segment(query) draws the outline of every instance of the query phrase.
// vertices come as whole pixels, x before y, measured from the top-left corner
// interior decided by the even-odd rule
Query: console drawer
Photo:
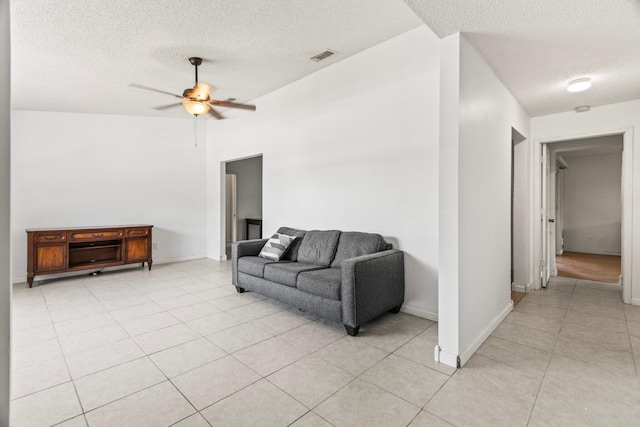
[[[89,231],[71,232],[69,238],[70,241],[102,240],[103,239],[107,240],[112,239],[121,238],[125,235],[122,229],[117,229],[115,230],[103,230]]]
[[[129,237],[139,237],[148,236],[149,234],[149,230],[148,226],[143,228],[130,228],[126,230],[126,236]]]
[[[34,237],[36,243],[57,242],[64,242],[66,239],[66,234],[64,230],[59,232],[36,233]]]

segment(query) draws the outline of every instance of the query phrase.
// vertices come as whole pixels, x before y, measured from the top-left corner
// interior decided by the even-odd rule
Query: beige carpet
[[[556,264],[558,271],[558,276],[588,280],[610,283],[617,283],[621,270],[621,257],[619,256],[577,253],[564,251],[563,255],[556,257]]]

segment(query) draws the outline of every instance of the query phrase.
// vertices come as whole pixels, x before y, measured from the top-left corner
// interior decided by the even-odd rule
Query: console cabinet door
[[[35,271],[40,272],[57,271],[66,269],[66,256],[65,252],[66,246],[65,244],[57,244],[55,245],[38,245],[35,249]]]
[[[149,237],[143,238],[130,238],[126,240],[126,262],[135,261],[147,261],[149,257]]]

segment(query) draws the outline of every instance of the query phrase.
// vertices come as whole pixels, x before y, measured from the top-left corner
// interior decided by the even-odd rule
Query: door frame
[[[227,178],[231,178],[231,192],[230,197],[231,209],[231,214],[232,218],[231,223],[231,242],[233,243],[237,241],[237,173],[225,173],[225,184]],[[225,215],[227,211],[226,200],[226,193],[225,196]],[[225,245],[227,241],[226,231],[225,234]],[[225,216],[225,224],[227,219]]]
[[[535,175],[532,181],[534,185],[534,212],[537,213],[533,222],[534,230],[534,246],[539,249],[533,252],[534,256],[532,262],[535,276],[534,285],[539,289],[543,276],[542,262],[548,264],[547,260],[543,260],[542,255],[544,249],[542,235],[542,222],[536,219],[541,218],[547,219],[547,212],[543,211],[542,200],[543,195],[547,191],[542,189],[543,180],[541,175],[546,166],[543,162],[544,147],[550,143],[616,135],[623,135],[622,172],[622,206],[621,235],[622,269],[623,303],[631,304],[632,297],[632,285],[633,235],[632,231],[633,209],[633,127],[626,127],[621,129],[607,130],[583,134],[579,134],[534,140],[534,160],[539,163],[540,167],[534,167]]]

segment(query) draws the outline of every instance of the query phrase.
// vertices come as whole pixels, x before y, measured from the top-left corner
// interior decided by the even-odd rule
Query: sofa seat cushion
[[[265,258],[254,256],[247,256],[239,258],[238,263],[238,271],[244,273],[257,277],[264,278],[264,270],[266,265],[276,262]]]
[[[279,261],[281,262],[266,264],[264,271],[264,279],[292,287],[296,287],[297,279],[299,274],[304,271],[309,271],[321,269],[326,267],[324,267],[313,264],[298,262],[291,262]]]
[[[341,269],[326,268],[325,269],[312,271],[303,272],[298,275],[297,288],[302,291],[315,295],[334,300],[341,300]]]
[[[340,236],[335,256],[331,265],[332,268],[340,268],[342,262],[348,259],[364,255],[372,254],[387,249],[387,244],[383,237],[378,234],[358,232],[342,232]]]
[[[336,230],[320,231],[315,230],[306,232],[298,252],[298,261],[328,267],[333,259],[336,251],[340,234],[340,231]]]

